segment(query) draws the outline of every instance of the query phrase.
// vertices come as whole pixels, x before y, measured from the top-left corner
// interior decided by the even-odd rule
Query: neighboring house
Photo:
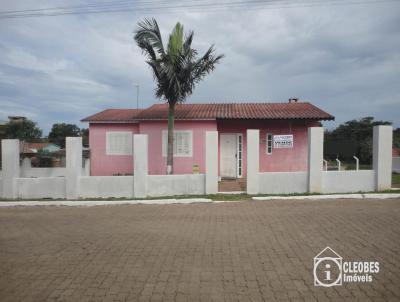
[[[57,145],[53,143],[46,142],[42,142],[34,143],[21,141],[21,152],[25,154],[34,154],[40,152],[50,153],[55,152],[61,150],[60,146]]]
[[[205,131],[219,131],[219,175],[223,178],[238,178],[246,176],[246,129],[260,129],[260,172],[273,171],[305,171],[307,167],[307,127],[319,126],[319,120],[334,120],[333,116],[306,102],[297,102],[297,99],[291,99],[286,103],[247,103],[215,104],[180,104],[176,106],[175,121],[174,174],[187,174],[196,171],[205,172]],[[133,169],[132,150],[132,134],[147,134],[148,138],[149,162],[148,162],[149,174],[166,174],[167,126],[168,106],[164,104],[157,104],[145,109],[109,109],[83,119],[82,122],[89,122],[89,142],[91,153],[91,175],[101,175],[132,174]]]

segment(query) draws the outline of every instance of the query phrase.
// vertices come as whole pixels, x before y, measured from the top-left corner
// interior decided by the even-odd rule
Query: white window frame
[[[271,133],[266,133],[266,153],[267,155],[271,155],[272,154],[273,146],[273,134]],[[268,136],[271,136],[271,139],[269,140]],[[269,143],[270,145],[270,152],[269,149]]]
[[[189,154],[176,154],[174,153],[173,157],[193,157],[193,131],[191,130],[174,130],[174,135],[175,137],[176,133],[185,133],[189,134]],[[168,136],[168,130],[163,130],[162,133],[162,153],[163,157],[167,157]]]
[[[240,178],[242,177],[243,173],[243,134],[239,133],[237,135],[237,149],[236,153],[237,171],[237,177]],[[241,144],[239,144],[239,137],[240,139]],[[239,146],[240,145],[242,146]]]
[[[129,131],[107,131],[106,134],[106,155],[131,155],[133,154],[132,141],[133,134]],[[114,150],[113,149],[111,145],[111,136],[113,135],[126,135],[127,140],[128,150],[122,150],[118,151]]]

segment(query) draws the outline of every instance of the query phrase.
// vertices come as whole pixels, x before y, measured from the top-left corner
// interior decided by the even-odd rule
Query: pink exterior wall
[[[175,130],[193,130],[193,157],[174,157],[174,174],[193,174],[193,165],[199,165],[200,173],[205,173],[205,132],[218,130],[220,135],[224,133],[241,133],[243,137],[243,147],[242,158],[243,164],[242,171],[244,178],[246,174],[246,129],[260,129],[260,172],[297,171],[307,171],[307,127],[316,126],[318,122],[301,120],[295,121],[222,120],[218,121],[175,121]],[[106,131],[131,131],[135,133],[148,134],[149,148],[149,174],[158,175],[166,174],[166,158],[162,153],[162,131],[167,129],[167,121],[146,121],[139,124],[90,124],[90,131],[89,140],[91,151],[91,175],[133,174],[133,156],[106,155]],[[290,149],[273,149],[271,156],[266,153],[266,133],[279,134],[294,134],[294,147]]]
[[[98,176],[104,176],[118,174],[133,174],[133,157],[128,155],[106,155],[106,131],[130,131],[133,133],[139,133],[139,124],[116,124],[118,123],[101,124],[91,123],[89,126],[89,143],[91,155],[90,156],[91,160],[90,165],[91,175]]]
[[[260,129],[260,151],[259,155],[260,161],[260,172],[273,172],[296,171],[306,171],[307,167],[308,147],[307,127],[316,126],[318,122],[310,121],[284,121],[286,120],[278,121],[239,120],[220,120],[218,123],[219,136],[224,133],[241,133],[243,136],[243,161],[242,174],[245,178],[247,169],[246,161],[247,153],[247,140],[246,133],[247,129]],[[267,154],[266,149],[266,133],[272,133],[273,135],[282,134],[293,134],[294,138],[294,147],[290,149],[273,149],[271,154]]]
[[[216,131],[216,121],[175,121],[175,130],[193,130],[193,157],[174,157],[174,174],[193,174],[193,165],[199,165],[200,173],[205,173],[205,135],[206,131]],[[166,174],[166,157],[163,156],[162,151],[162,131],[167,129],[167,121],[147,121],[140,123],[140,134],[148,134],[148,138],[149,144],[148,148],[149,152],[149,161],[148,165],[149,169],[149,174],[158,175]]]

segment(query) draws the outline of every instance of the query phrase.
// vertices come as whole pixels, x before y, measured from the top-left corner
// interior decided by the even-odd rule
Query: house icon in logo
[[[319,286],[328,287],[342,285],[342,257],[332,249],[329,246],[324,249],[317,255],[314,258],[314,271],[313,269],[314,277],[314,285]]]

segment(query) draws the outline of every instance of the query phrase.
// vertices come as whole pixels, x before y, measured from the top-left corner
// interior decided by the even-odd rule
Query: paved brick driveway
[[[373,201],[369,200],[339,200],[335,201],[278,201],[213,204],[109,206],[86,208],[9,208],[0,210],[0,301],[280,301],[354,301],[400,301],[400,200]],[[380,261],[380,270],[372,284],[359,283],[330,288],[314,287],[312,273],[313,257],[328,244],[347,260]]]

